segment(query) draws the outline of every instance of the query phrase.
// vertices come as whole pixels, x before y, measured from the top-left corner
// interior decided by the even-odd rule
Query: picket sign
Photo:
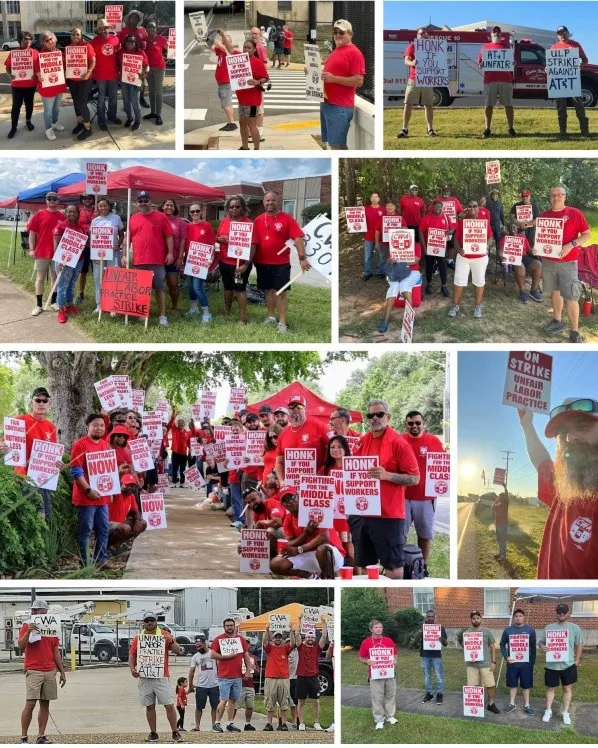
[[[433,37],[419,38],[414,39],[416,68],[416,86],[428,88],[441,87],[448,87],[449,79],[447,40]]]
[[[267,530],[257,529],[241,529],[240,557],[240,572],[254,574],[268,574],[270,571],[270,537]]]
[[[167,525],[165,506],[165,498],[164,493],[155,493],[151,494],[141,494],[141,505],[143,518],[147,523],[147,530],[166,529]]]
[[[26,467],[26,424],[23,420],[10,417],[4,417],[4,428],[3,439],[5,444],[9,449],[4,456],[4,464],[13,467]]]
[[[324,88],[322,78],[322,64],[320,51],[318,45],[304,44],[304,56],[306,83],[305,88],[305,95],[307,100],[324,102]]]
[[[369,470],[379,466],[379,456],[344,456],[343,461],[343,475],[345,511],[347,515],[368,516],[381,516],[381,489],[379,478],[369,478]]]
[[[348,233],[365,233],[367,230],[365,208],[364,206],[358,206],[354,207],[345,207],[345,214]]]
[[[37,439],[34,439],[30,455],[27,473],[27,476],[32,479],[36,486],[45,490],[56,491],[59,474],[61,468],[59,464],[61,462],[65,449],[64,445]]]
[[[507,366],[502,404],[507,406],[548,415],[550,409],[553,357],[549,354],[531,351],[515,351],[508,353]]]
[[[86,162],[86,186],[85,190],[87,194],[102,195],[107,195],[108,163],[92,162]]]
[[[201,11],[190,13],[188,15],[195,39],[199,42],[205,42],[208,34],[208,28],[204,11]]]
[[[137,655],[136,668],[140,678],[147,678],[156,679],[165,677],[166,647],[166,641],[162,635],[141,633],[138,637],[137,646]]]

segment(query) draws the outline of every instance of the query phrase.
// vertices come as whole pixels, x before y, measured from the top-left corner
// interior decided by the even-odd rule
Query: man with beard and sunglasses
[[[551,411],[544,435],[548,438],[556,438],[556,454],[553,461],[535,430],[532,412],[518,410],[529,458],[538,473],[538,498],[550,508],[544,531],[538,559],[537,579],[587,579],[595,577],[598,566],[598,466],[598,401],[591,398],[570,398]]]
[[[275,466],[275,472],[281,486],[285,484],[285,449],[316,449],[316,470],[323,466],[326,455],[326,448],[329,440],[326,425],[318,419],[307,417],[307,403],[305,398],[300,394],[290,396],[288,404],[289,414],[289,423],[280,434],[277,444],[277,454]]]

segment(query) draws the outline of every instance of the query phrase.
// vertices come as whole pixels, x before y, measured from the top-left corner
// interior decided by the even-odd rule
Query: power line
[[[508,484],[509,468],[509,463],[512,455],[516,453],[512,450],[501,450],[504,456],[502,461],[506,462],[505,481],[505,490]]]

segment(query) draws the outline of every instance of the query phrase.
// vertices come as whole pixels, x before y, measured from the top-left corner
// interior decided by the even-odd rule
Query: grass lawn
[[[586,744],[595,743],[595,738],[580,735],[572,728],[556,732],[541,730],[534,730],[467,720],[444,717],[431,717],[402,712],[397,714],[398,724],[394,726],[386,725],[383,730],[374,730],[371,709],[341,707],[342,727],[342,742],[364,744],[395,744],[414,743],[437,744],[464,744],[481,743],[504,744],[545,744],[549,743],[568,744]],[[407,735],[414,736],[408,740]]]
[[[437,533],[432,543],[431,553],[428,562],[430,572],[433,578],[449,579],[450,575],[450,554],[449,535],[444,533]],[[412,528],[408,536],[407,544],[417,545],[417,537],[414,529]]]
[[[144,326],[144,322],[130,317],[126,327],[123,315],[113,318],[103,313],[100,324],[92,313],[95,308],[93,277],[91,271],[88,276],[83,314],[69,320],[69,324],[75,325],[94,341],[105,343],[300,343],[331,343],[331,290],[296,283],[289,294],[288,332],[284,335],[277,333],[275,326],[262,326],[266,311],[264,305],[248,304],[249,325],[243,326],[237,322],[237,309],[233,304],[233,317],[224,316],[224,292],[211,287],[208,291],[209,304],[214,321],[207,325],[201,325],[200,316],[187,318],[186,313],[190,305],[186,288],[181,290],[180,303],[181,314],[176,318],[170,313],[168,327],[159,327],[157,309],[153,295],[148,330]],[[17,264],[7,268],[10,232],[4,229],[0,234],[0,272],[33,295],[34,287],[31,277],[33,266],[32,260],[22,257],[20,245],[17,246]],[[167,298],[167,315],[171,300]],[[253,274],[251,282],[256,282]]]
[[[334,720],[334,696],[320,696],[320,724],[326,729]],[[305,723],[307,727],[313,727],[314,722],[312,708],[312,701],[308,699],[306,703],[304,715]],[[256,694],[254,710],[261,714],[266,714],[264,702],[264,696]],[[287,718],[290,720],[290,710]]]
[[[558,139],[558,125],[555,107],[544,109],[520,108],[515,105],[515,127],[518,137],[512,138],[507,135],[507,127],[504,112],[500,107],[495,107],[493,121],[493,136],[485,141],[481,136],[484,129],[483,107],[445,107],[434,109],[434,129],[439,137],[430,139],[427,135],[423,109],[414,109],[409,127],[409,138],[397,140],[396,136],[402,127],[403,106],[384,110],[384,150],[391,150],[485,150],[493,153],[499,150],[586,150],[598,148],[598,110],[587,108],[586,113],[589,118],[589,128],[594,137],[581,137],[578,122],[573,109],[569,109],[568,126],[569,138],[562,140]]]

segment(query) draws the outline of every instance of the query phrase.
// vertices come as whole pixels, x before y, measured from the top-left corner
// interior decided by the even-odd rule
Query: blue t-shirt
[[[529,664],[533,666],[536,660],[536,634],[535,630],[532,626],[525,624],[522,626],[516,626],[512,624],[503,630],[500,642],[500,650],[503,657],[505,659],[510,656],[509,645],[509,636],[514,635],[529,634]],[[516,665],[518,663],[512,663],[512,665]],[[520,663],[524,664],[528,663]]]

